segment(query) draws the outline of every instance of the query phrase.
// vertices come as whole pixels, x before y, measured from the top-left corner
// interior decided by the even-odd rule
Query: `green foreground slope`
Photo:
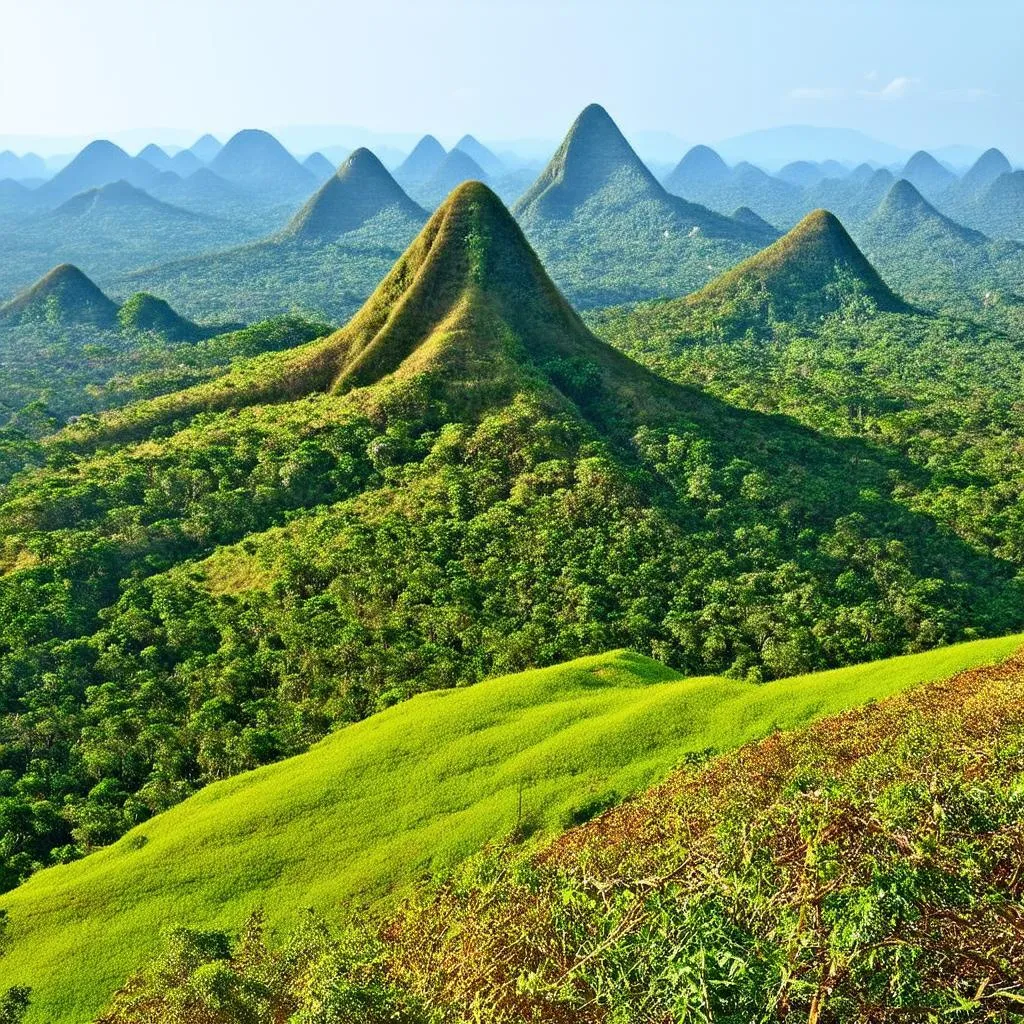
[[[251,908],[264,906],[271,926],[288,926],[306,906],[332,909],[370,904],[424,872],[443,871],[477,848],[515,829],[520,812],[522,834],[551,834],[650,784],[690,754],[731,749],[739,744],[959,670],[1000,660],[1024,642],[1024,635],[983,641],[760,685],[714,677],[686,678],[638,654],[616,652],[488,681],[473,687],[423,694],[330,736],[303,755],[215,784],[129,833],[120,842],[81,861],[43,871],[0,900],[10,917],[11,949],[3,961],[4,982],[33,986],[32,1021],[82,1022],[96,1013],[118,985],[156,950],[161,927],[180,921],[199,927],[237,928]]]

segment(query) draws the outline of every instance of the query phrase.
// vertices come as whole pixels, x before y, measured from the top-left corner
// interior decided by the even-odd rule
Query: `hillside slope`
[[[690,674],[718,673],[755,682],[1020,629],[1022,606],[1012,547],[997,551],[943,523],[947,508],[918,507],[932,480],[929,468],[860,438],[829,438],[781,417],[760,416],[660,378],[596,338],[557,290],[506,209],[486,186],[461,187],[432,218],[351,323],[323,339],[237,364],[208,383],[71,425],[39,446],[49,465],[17,475],[3,490],[0,511],[0,617],[7,623],[0,655],[8,702],[0,722],[3,785],[33,825],[0,853],[5,887],[49,864],[100,847],[212,781],[303,751],[333,729],[415,694],[626,646]],[[55,740],[41,752],[23,724],[28,713]]]
[[[84,1024],[118,985],[158,947],[160,924],[181,921],[200,928],[238,929],[251,909],[264,905],[272,926],[293,926],[309,905],[333,915],[372,902],[426,872],[445,872],[471,853],[510,834],[541,836],[571,826],[653,782],[688,756],[725,751],[779,728],[794,728],[816,718],[1008,655],[1024,637],[981,642],[759,686],[716,678],[687,679],[647,659],[623,651],[417,698],[346,728],[299,757],[211,786],[80,863],[50,869],[0,900],[10,919],[12,948],[4,963],[6,981],[34,986],[32,1019]],[[88,945],[90,957],[75,955]]]
[[[517,201],[513,211],[555,279],[574,302],[585,307],[687,292],[776,237],[773,231],[733,219],[668,193],[641,161],[606,111],[596,104],[587,107],[574,122],[558,151],[531,187]]]

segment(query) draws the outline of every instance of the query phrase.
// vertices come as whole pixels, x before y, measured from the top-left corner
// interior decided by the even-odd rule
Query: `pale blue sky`
[[[995,144],[1024,155],[1024,4],[1019,0],[806,0],[687,2],[584,0],[432,0],[172,0],[49,0],[45,3],[2,0],[0,26],[0,134],[103,135],[136,128],[211,130],[223,135],[241,127],[349,123],[388,132],[433,132],[451,139],[467,130],[491,140],[559,137],[582,105],[597,99],[628,131],[665,130],[689,142],[718,140],[751,129],[798,123],[856,128],[906,148],[954,143]]]

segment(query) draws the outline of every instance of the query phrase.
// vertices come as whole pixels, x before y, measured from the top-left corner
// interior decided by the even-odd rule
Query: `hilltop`
[[[549,164],[513,208],[517,217],[558,281],[574,301],[589,306],[683,292],[697,286],[776,236],[775,232],[739,222],[668,193],[642,162],[604,109],[592,104],[580,114]]]
[[[336,173],[337,169],[333,163],[323,154],[319,152],[313,152],[302,162],[302,166],[316,177],[320,181],[325,181],[331,177]]]
[[[725,274],[685,301],[690,307],[700,307],[702,316],[722,318],[727,324],[754,323],[765,325],[773,321],[815,322],[857,298],[868,298],[879,310],[897,312],[907,307],[887,286],[835,216],[823,209],[810,214],[778,241]]]
[[[364,147],[355,151],[301,209],[285,229],[286,236],[310,240],[335,240],[346,233],[357,230],[375,218],[385,214],[406,219],[418,228],[426,218],[426,214],[402,189],[374,154]]]
[[[1009,161],[1001,151],[995,148],[990,148],[982,154],[961,179],[959,185],[961,191],[967,195],[980,193],[987,188],[998,178],[1003,174],[1012,173],[1013,169]]]
[[[161,171],[145,160],[131,157],[122,149],[109,141],[99,140],[89,144],[52,178],[35,190],[35,197],[42,205],[56,206],[77,194],[122,180],[140,188],[152,187],[160,180]]]
[[[210,334],[191,321],[181,316],[164,300],[147,293],[137,293],[126,300],[118,309],[118,326],[123,333],[134,335],[154,334],[171,343],[196,341]]]
[[[30,324],[51,325],[57,327],[78,324],[84,324],[113,329],[116,325],[117,306],[81,271],[71,264],[63,264],[54,268],[41,279],[10,302],[0,307],[0,323],[7,327],[16,327]]]
[[[900,172],[900,177],[911,183],[924,195],[930,197],[938,196],[956,182],[956,176],[925,151],[918,151],[909,159]]]
[[[723,159],[712,148],[698,144],[690,149],[666,178],[664,184],[669,191],[684,198],[694,198],[709,186],[721,183],[729,176],[730,169]]]
[[[455,189],[464,182],[471,181],[489,182],[489,176],[479,164],[465,151],[457,148],[449,152],[426,181],[416,187],[415,194],[427,207],[433,208],[443,201]]]
[[[262,130],[248,129],[237,133],[218,151],[209,164],[211,170],[229,182],[243,187],[252,192],[268,194],[272,196],[290,196],[307,195],[316,187],[317,178],[297,161],[274,136]]]
[[[33,1016],[74,1024],[97,1012],[117,987],[158,949],[161,924],[171,920],[199,928],[239,929],[254,906],[264,906],[271,928],[295,927],[306,907],[316,907],[332,918],[349,916],[341,908],[372,903],[379,911],[424,873],[440,876],[490,843],[522,837],[545,838],[578,824],[656,782],[681,761],[727,751],[764,736],[1011,654],[1024,637],[981,642],[759,686],[720,678],[685,678],[654,661],[621,650],[480,683],[472,688],[421,695],[332,735],[301,756],[213,785],[81,862],[48,870],[0,900],[13,925],[6,978],[33,986]],[[89,934],[93,956],[73,955]]]
[[[467,134],[462,137],[453,148],[467,154],[483,171],[490,178],[497,178],[505,172],[505,168],[501,160],[489,149],[477,140],[474,136]]]
[[[433,135],[425,135],[395,171],[395,179],[405,187],[411,187],[423,184],[431,178],[444,161],[447,154],[445,150]]]

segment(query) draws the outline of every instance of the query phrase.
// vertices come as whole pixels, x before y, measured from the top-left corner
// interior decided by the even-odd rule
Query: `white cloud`
[[[877,99],[890,101],[904,98],[917,83],[917,79],[906,76],[897,76],[879,90],[860,90],[861,96]]]

